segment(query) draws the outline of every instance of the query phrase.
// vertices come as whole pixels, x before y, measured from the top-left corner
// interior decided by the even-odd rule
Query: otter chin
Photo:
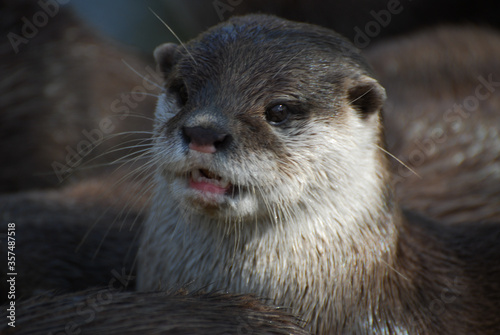
[[[263,15],[250,15],[234,18],[210,29],[185,45],[165,44],[155,49],[155,58],[165,78],[164,91],[158,99],[152,152],[157,168],[154,180],[155,189],[148,218],[144,224],[138,259],[138,290],[175,287],[189,282],[193,288],[255,294],[287,308],[307,323],[307,330],[319,334],[342,333],[368,334],[473,333],[482,330],[477,320],[495,320],[499,299],[500,266],[491,266],[500,251],[492,237],[500,235],[495,225],[476,225],[473,232],[459,226],[443,226],[400,209],[394,198],[384,144],[381,114],[386,95],[358,50],[342,37],[328,29]],[[444,291],[454,293],[438,314],[431,310]],[[473,245],[478,253],[477,240],[489,251],[483,262],[476,254],[463,252]],[[474,280],[480,274],[481,282]]]

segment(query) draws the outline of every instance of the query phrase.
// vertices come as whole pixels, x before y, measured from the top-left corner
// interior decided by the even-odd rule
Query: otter
[[[38,189],[52,189],[67,185],[83,179],[109,174],[116,165],[110,168],[110,164],[129,153],[136,152],[149,140],[156,94],[159,90],[155,82],[162,80],[145,59],[132,50],[105,38],[82,22],[70,8],[55,1],[20,0],[0,2],[0,31],[4,37],[0,43],[0,86],[3,93],[0,100],[0,193],[9,193]]]
[[[9,195],[0,195],[0,215],[6,226],[8,222],[14,223],[15,253],[15,268],[18,275],[15,282],[17,301],[56,290],[60,294],[86,289],[90,287],[110,285],[115,288],[132,290],[135,285],[135,271],[134,264],[137,248],[140,223],[143,219],[148,197],[142,190],[143,183],[117,183],[117,178],[108,177],[105,181],[101,178],[88,179],[84,182],[48,191],[33,191]],[[9,293],[9,270],[6,261],[0,265],[0,291]],[[9,247],[7,234],[0,236],[0,253],[7,258]],[[10,302],[6,293],[0,297],[1,304]]]
[[[194,292],[189,294],[182,290],[175,292],[122,292],[105,287],[92,289],[70,294],[51,296],[40,296],[18,303],[17,310],[16,327],[0,326],[1,334],[43,334],[47,333],[56,334],[76,333],[81,334],[138,334],[209,334],[237,334],[304,335],[309,334],[299,326],[301,321],[288,313],[285,309],[272,306],[259,299],[249,295],[235,295],[212,292],[213,293]],[[3,308],[0,317],[4,320],[10,313]]]
[[[419,276],[410,271],[407,277],[417,284],[402,285],[401,291],[409,296],[409,303],[406,310],[424,308],[423,315],[432,314],[432,317],[424,317],[421,322],[412,324],[414,328],[424,333],[430,330],[442,333],[451,330],[442,325],[454,321],[445,309],[450,308],[454,311],[458,309],[466,324],[470,325],[475,321],[482,323],[479,327],[463,328],[464,323],[456,323],[457,333],[464,333],[471,329],[471,333],[497,332],[498,324],[494,316],[495,306],[491,301],[498,301],[498,286],[494,280],[498,266],[496,249],[493,243],[499,238],[494,225],[483,224],[472,228],[465,224],[450,229],[408,214],[404,214],[410,223],[397,221],[393,223],[398,227],[402,242],[394,243],[405,252],[395,251],[404,255],[398,258],[396,270],[400,271],[400,267],[407,266],[426,270]],[[36,294],[55,287],[71,290],[84,288],[88,285],[102,285],[112,280],[109,276],[111,270],[121,261],[128,250],[128,245],[133,242],[133,235],[113,228],[110,236],[106,227],[96,226],[83,244],[85,257],[75,257],[74,245],[79,243],[84,233],[79,223],[87,224],[96,220],[94,215],[101,216],[104,206],[109,206],[109,203],[102,203],[102,196],[93,187],[89,187],[89,180],[85,180],[81,185],[76,185],[71,192],[67,189],[45,192],[32,192],[20,195],[3,196],[1,200],[2,207],[1,212],[7,220],[13,218],[17,221],[25,221],[17,228],[31,235],[30,245],[20,245],[26,257],[19,263],[27,265],[22,273],[31,275],[17,278],[27,281],[17,283],[28,290],[20,290],[28,294]],[[412,74],[412,70],[415,65],[424,63],[420,57],[411,58],[412,62],[406,63],[394,76],[390,66],[395,60],[393,56],[398,55],[400,59],[407,59],[402,55],[414,55],[416,50],[422,50],[422,46],[429,46],[430,41],[435,49],[446,39],[442,35],[435,44],[433,39],[421,41],[414,48],[411,43],[398,41],[394,49],[386,48],[377,55],[382,63],[372,62],[376,75],[392,95],[392,102],[401,94],[395,88],[403,88],[403,84],[409,83],[416,73],[431,73],[425,66]],[[61,237],[61,233],[72,238],[67,241],[57,241],[60,249],[50,249],[54,256],[48,256],[35,250],[47,250],[47,245],[35,235],[40,232],[49,237]],[[34,302],[19,305],[21,311],[42,314],[46,311],[44,301],[40,303]],[[63,296],[50,299],[52,304],[62,311],[67,311],[76,301]],[[111,304],[104,313],[115,320],[122,313],[119,304]],[[142,308],[140,294],[135,299],[133,293],[127,294],[128,308]],[[60,316],[55,315],[49,316],[45,315],[44,323],[53,327],[60,326]],[[115,215],[120,215],[122,209],[114,209],[103,218],[106,223],[115,222]],[[91,261],[98,266],[88,266],[88,260],[96,250],[96,245],[103,242],[105,247],[100,249],[97,258]],[[119,188],[113,193],[121,196],[125,195],[133,197],[137,194],[142,194],[140,190],[132,192]],[[393,133],[394,129],[390,127],[385,131],[394,139],[405,139],[405,134]],[[74,266],[82,275],[75,281],[74,273],[67,270],[66,264]],[[396,286],[400,281],[393,282],[389,279],[381,282],[399,292]],[[415,304],[415,296],[424,287],[427,293]],[[419,169],[418,173],[423,176],[427,171],[427,176],[432,176],[432,165],[427,170]],[[79,300],[88,295],[92,297],[93,291],[78,292]],[[46,270],[46,277],[40,283],[39,269]],[[386,123],[402,115],[390,114],[385,119]],[[484,266],[493,269],[491,274],[484,275]],[[149,320],[137,320],[135,324],[144,326]],[[472,37],[459,31],[453,36]],[[90,182],[90,184],[99,184],[108,178]],[[430,259],[434,252],[439,257],[438,261]],[[444,65],[438,62],[430,64],[435,68]],[[50,270],[44,269],[47,264],[56,264]],[[450,215],[450,211],[439,214],[442,218]],[[424,242],[434,247],[425,251]],[[436,320],[440,321],[431,327],[425,325]],[[417,293],[412,295],[404,287],[408,287]],[[131,261],[124,265],[127,270],[131,269]],[[131,217],[131,224],[138,224],[135,217]],[[443,263],[450,262],[453,266],[441,267]],[[402,100],[413,97],[409,94],[402,96]],[[472,217],[482,217],[477,210]],[[493,202],[489,209],[498,209]],[[66,225],[69,221],[76,224],[71,227]],[[473,54],[483,49],[477,46]],[[417,191],[419,186],[415,183],[415,188],[409,191]],[[482,298],[488,294],[491,295],[490,300]],[[413,261],[404,263],[405,258],[409,258]],[[66,315],[68,322],[72,319],[71,315]],[[409,73],[409,77],[403,77],[402,73]],[[234,306],[229,304],[226,313]],[[420,200],[432,201],[423,198],[419,193]],[[336,290],[346,290],[339,285]],[[168,306],[169,302],[167,298],[163,303]],[[428,264],[424,264],[426,259],[432,260]],[[469,276],[463,276],[461,272],[467,272]],[[385,290],[380,296],[387,297]],[[482,161],[487,161],[490,156],[486,156]],[[338,257],[345,257],[346,251]],[[429,304],[429,297],[435,297]],[[473,305],[463,306],[471,301]],[[493,190],[493,185],[485,183]],[[23,323],[23,326],[36,326]],[[484,238],[490,231],[492,235]],[[134,245],[130,251],[134,254]],[[383,329],[395,329],[391,326]],[[181,224],[178,229],[185,229]],[[377,291],[370,297],[377,296]],[[429,94],[439,90],[433,89]],[[403,295],[400,300],[406,301]],[[371,54],[367,58],[372,61]],[[440,269],[436,276],[436,268]],[[487,278],[484,282],[480,282],[483,278]],[[462,212],[470,211],[471,207]],[[450,256],[450,251],[456,254]],[[490,308],[487,313],[481,313]],[[377,319],[381,324],[383,319]],[[160,48],[157,56],[161,55]],[[439,318],[444,314],[445,319]],[[127,199],[121,203],[128,203]],[[415,227],[408,227],[409,223]],[[56,236],[53,232],[60,232]],[[469,265],[476,261],[476,265]],[[28,254],[31,248],[32,254]],[[238,222],[244,224],[243,220]],[[490,53],[495,53],[493,49]]]
[[[482,221],[500,222],[500,174],[500,147],[498,106],[500,106],[500,61],[500,37],[497,31],[484,27],[462,26],[442,26],[380,43],[364,53],[374,70],[376,76],[387,91],[388,99],[384,108],[384,128],[386,132],[387,149],[416,173],[412,172],[394,160],[391,167],[398,200],[407,207],[419,211],[432,218],[449,224]]]
[[[333,31],[309,24],[293,22],[266,15],[251,15],[233,18],[209,30],[185,45],[164,44],[156,49],[155,57],[165,77],[164,91],[157,102],[153,151],[157,167],[150,211],[144,223],[138,258],[138,289],[142,292],[189,282],[196,288],[219,289],[234,293],[252,293],[287,307],[307,323],[306,329],[314,333],[397,334],[483,334],[500,332],[500,276],[500,226],[491,223],[443,225],[401,208],[394,196],[384,142],[381,112],[387,95],[357,49]]]

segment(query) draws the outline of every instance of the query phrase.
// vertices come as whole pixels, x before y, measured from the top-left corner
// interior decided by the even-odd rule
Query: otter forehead
[[[324,28],[304,23],[293,22],[270,16],[262,15],[251,15],[242,17],[235,17],[213,28],[202,34],[188,45],[189,49],[199,61],[214,56],[218,57],[232,54],[239,49],[243,50],[247,53],[238,54],[232,57],[240,62],[254,62],[266,54],[265,60],[283,62],[295,67],[301,67],[305,70],[313,69],[319,64],[332,65],[336,64],[341,65],[344,73],[351,72],[367,71],[369,67],[364,59],[353,45],[335,32]],[[302,53],[303,57],[296,58],[297,53]],[[293,63],[289,62],[291,58],[295,59]],[[352,66],[352,71],[348,68]]]
[[[346,77],[355,77],[367,72],[367,68],[356,49],[337,34],[328,30],[306,24],[294,23],[272,17],[258,15],[235,18],[210,30],[188,44],[185,50],[181,50],[182,56],[172,73],[171,79],[181,78],[190,94],[199,104],[209,104],[230,105],[232,101],[238,105],[231,108],[247,108],[259,103],[269,103],[273,99],[288,99],[303,102],[325,103],[324,107],[329,108],[328,102],[332,95],[332,90],[341,93],[341,85]],[[329,99],[317,99],[318,96],[325,96]]]

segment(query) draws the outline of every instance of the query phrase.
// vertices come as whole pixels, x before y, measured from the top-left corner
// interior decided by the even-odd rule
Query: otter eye
[[[188,94],[187,89],[183,81],[175,81],[170,87],[169,91],[177,96],[180,104],[185,105],[188,99]]]
[[[289,117],[290,113],[288,108],[287,106],[282,104],[277,104],[279,105],[275,105],[272,107],[267,109],[265,113],[266,119],[271,125],[276,125],[274,126],[280,125],[287,121]]]
[[[188,95],[186,86],[185,85],[181,85],[178,91],[179,98],[181,102],[182,105],[185,105],[188,99]]]

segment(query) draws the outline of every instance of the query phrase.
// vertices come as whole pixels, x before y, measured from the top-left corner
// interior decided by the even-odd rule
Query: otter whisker
[[[186,47],[184,43],[182,41],[177,35],[163,19],[150,8],[149,9],[157,18],[172,34],[177,40],[189,55],[195,64],[197,64],[196,60]]]
[[[155,86],[159,89],[161,90],[163,89],[160,84],[161,83],[157,83],[144,76],[131,66],[128,62],[123,59],[122,58],[122,62],[133,72],[144,80]],[[143,93],[142,93],[140,94],[145,94]]]
[[[399,163],[406,168],[416,176],[421,179],[423,178],[417,173],[417,172],[412,169],[402,161],[394,155],[392,154],[388,151],[376,144],[374,144],[377,148],[388,155],[394,159]]]

